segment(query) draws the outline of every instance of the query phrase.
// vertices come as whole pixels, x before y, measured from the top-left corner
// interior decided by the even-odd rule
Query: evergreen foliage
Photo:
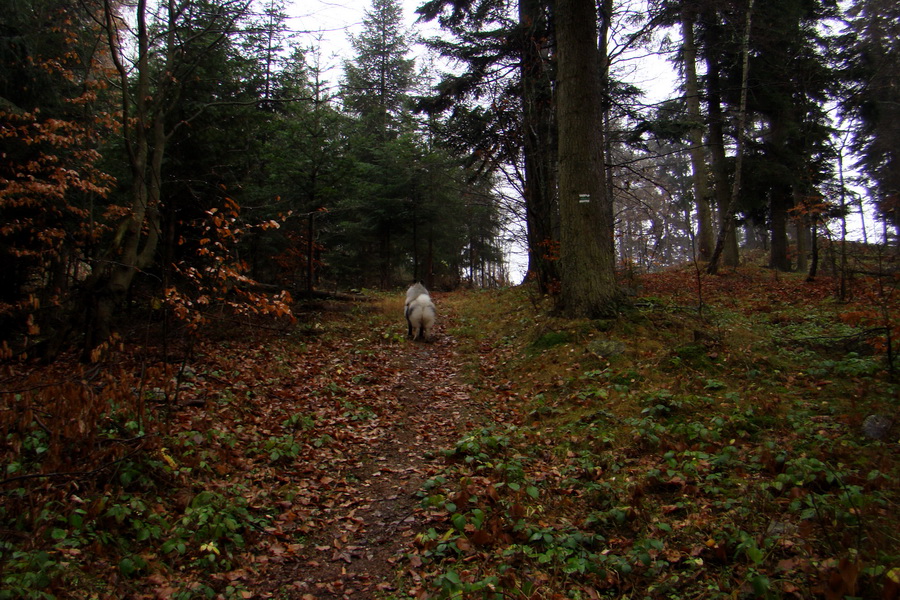
[[[845,88],[840,95],[843,108],[853,127],[853,148],[859,155],[859,166],[871,182],[881,216],[895,227],[900,227],[900,7],[894,2],[874,0],[857,0],[849,10],[848,31],[839,38],[838,47],[842,52]]]
[[[444,30],[425,45],[448,61],[439,75],[420,69],[399,0],[371,0],[339,76],[323,65],[323,49],[300,45],[288,0],[14,0],[0,9],[0,535],[0,600],[117,597],[200,598],[349,596],[439,598],[801,597],[900,598],[896,454],[897,250],[886,242],[900,239],[900,8],[889,0],[426,0],[417,13]],[[435,344],[407,346],[397,291],[415,279],[438,293]],[[639,87],[620,81],[650,54],[674,55],[683,88],[645,105]],[[507,287],[511,239],[528,252],[528,281],[514,289],[454,290]],[[847,236],[854,205],[864,222],[874,207],[884,229],[860,244]]]
[[[397,0],[373,0],[337,77],[322,68],[321,49],[301,47],[288,26],[289,3],[274,0],[259,6],[222,0],[154,5],[137,16],[114,13],[140,7],[35,0],[15,3],[0,19],[0,111],[4,125],[0,290],[13,345],[50,357],[72,342],[89,352],[109,340],[124,306],[187,308],[201,314],[251,293],[396,286],[418,278],[439,289],[467,283],[486,286],[507,283],[506,247],[518,228],[540,293],[556,294],[565,287],[559,261],[572,244],[561,244],[558,192],[558,6],[543,0],[429,0],[417,12],[445,32],[426,43],[453,66],[429,77],[414,63],[412,36]],[[620,268],[650,270],[708,254],[708,228],[724,231],[733,188],[737,233],[725,248],[726,264],[737,264],[737,243],[766,245],[770,267],[815,271],[820,244],[835,256],[832,217],[846,224],[850,183],[868,182],[886,227],[897,225],[895,84],[896,10],[876,0],[858,0],[843,15],[834,2],[757,2],[750,31],[744,169],[736,189],[734,180],[745,4],[684,0],[652,3],[642,12],[627,3],[599,3],[598,32],[605,193],[613,202],[615,257]],[[647,107],[638,104],[640,89],[620,82],[629,51],[688,47],[668,41],[663,28],[689,21],[694,44],[679,59],[696,61],[690,94]],[[839,127],[849,128],[862,179],[839,179],[835,138]],[[840,36],[831,32],[843,16],[848,26]],[[831,103],[838,102],[844,122],[835,122]]]

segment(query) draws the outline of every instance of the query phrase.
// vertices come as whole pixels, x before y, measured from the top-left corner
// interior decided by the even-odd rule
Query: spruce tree
[[[425,20],[436,20],[450,36],[428,41],[432,48],[463,67],[463,72],[444,75],[432,97],[422,99],[419,107],[432,115],[444,115],[441,134],[459,151],[467,154],[475,168],[487,173],[507,167],[524,195],[521,216],[525,222],[529,275],[533,277],[543,294],[558,288],[559,209],[557,191],[555,108],[553,98],[555,67],[552,56],[554,50],[551,3],[544,0],[485,0],[477,2],[462,0],[433,0],[424,4],[418,11]]]
[[[343,88],[343,101],[346,109],[363,120],[372,133],[386,140],[399,134],[409,113],[410,93],[414,84],[414,60],[409,58],[410,48],[409,37],[403,26],[401,5],[398,0],[373,0],[371,8],[366,11],[363,23],[363,31],[357,36],[351,36],[351,44],[356,54],[354,58],[344,63],[345,77]]]
[[[860,157],[858,165],[873,183],[873,188],[882,217],[896,228],[900,228],[900,4],[889,0],[856,0],[849,11],[849,30],[841,39],[843,64],[842,77],[846,86],[843,92],[842,109],[853,125],[853,148]]]

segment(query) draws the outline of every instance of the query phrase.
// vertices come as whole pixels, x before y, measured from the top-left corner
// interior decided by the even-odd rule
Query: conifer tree
[[[703,133],[704,129],[700,107],[701,102],[696,64],[697,53],[694,32],[696,17],[695,8],[689,3],[684,3],[681,11],[682,46],[685,86],[685,99],[691,124],[689,133],[692,173],[693,192],[697,215],[697,256],[702,260],[708,261],[713,252],[714,240],[714,233],[712,221],[711,195]]]
[[[873,189],[881,216],[896,228],[900,228],[900,6],[897,2],[882,0],[855,0],[849,11],[849,30],[841,39],[843,65],[842,74],[846,87],[843,94],[842,106],[845,113],[853,122],[853,148],[860,157],[859,165],[873,184]]]
[[[830,174],[828,164],[831,154],[829,140],[830,130],[824,104],[834,75],[822,50],[825,46],[817,29],[823,19],[833,14],[833,5],[827,0],[808,1],[759,2],[751,39],[750,88],[753,92],[748,97],[748,110],[764,117],[766,126],[749,150],[747,190],[757,190],[753,196],[767,198],[770,239],[770,267],[782,270],[793,269],[788,243],[792,212],[801,200],[815,194]],[[797,240],[802,240],[809,235],[802,225],[798,230]]]
[[[403,27],[401,4],[396,0],[373,0],[371,8],[367,10],[363,22],[363,31],[357,36],[351,36],[351,44],[356,54],[353,59],[345,62],[345,75],[343,101],[346,109],[364,120],[382,140],[394,137],[399,133],[409,113],[410,92],[414,84],[414,60],[409,58],[410,48],[408,36]]]
[[[612,201],[606,194],[601,102],[600,55],[597,46],[597,14],[594,0],[561,0],[557,2],[556,33],[558,48],[558,86],[557,117],[559,125],[559,187],[561,226],[562,301],[566,312],[578,317],[596,317],[614,313],[620,299],[615,277],[615,261]]]
[[[557,195],[556,142],[557,134],[553,96],[555,69],[551,3],[541,0],[430,0],[418,10],[424,19],[437,21],[452,37],[429,40],[429,44],[444,56],[464,66],[463,73],[445,74],[434,95],[421,101],[419,107],[433,115],[445,114],[441,132],[458,151],[467,153],[473,166],[487,172],[509,165],[523,196],[521,215],[525,223],[529,273],[543,294],[558,289],[559,208]]]

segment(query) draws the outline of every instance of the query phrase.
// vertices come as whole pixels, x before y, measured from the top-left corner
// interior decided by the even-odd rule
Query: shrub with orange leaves
[[[84,277],[86,261],[106,226],[95,210],[110,191],[115,179],[100,168],[100,147],[116,131],[116,121],[102,100],[105,85],[103,52],[83,53],[84,38],[97,33],[79,22],[77,26],[62,5],[44,15],[41,37],[29,36],[21,23],[10,23],[12,43],[18,51],[5,53],[0,63],[1,81],[8,86],[12,80],[30,81],[0,99],[0,223],[0,325],[9,347],[27,350],[34,342],[34,336],[59,327],[59,309],[70,298],[75,282]]]
[[[206,222],[201,228],[202,233],[194,256],[174,266],[179,282],[165,288],[162,302],[172,311],[176,318],[188,325],[190,329],[195,330],[207,321],[210,308],[214,306],[225,308],[234,315],[245,316],[265,315],[278,318],[294,319],[290,306],[292,302],[290,294],[285,290],[270,290],[245,274],[250,270],[245,261],[239,258],[237,250],[241,238],[251,232],[281,227],[281,221],[269,220],[258,224],[248,225],[240,222],[240,207],[234,199],[225,196],[222,208],[214,208],[206,212]]]

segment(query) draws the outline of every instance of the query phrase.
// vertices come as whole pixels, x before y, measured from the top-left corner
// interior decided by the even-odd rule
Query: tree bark
[[[521,32],[521,64],[523,152],[525,181],[524,190],[529,257],[528,271],[534,274],[541,294],[550,291],[559,279],[558,261],[553,248],[559,239],[559,223],[557,197],[555,193],[556,183],[555,159],[556,155],[556,137],[552,103],[551,76],[542,52],[546,50],[546,22],[543,11],[544,3],[539,0],[519,0],[519,17]]]
[[[794,205],[792,186],[786,182],[776,182],[770,187],[769,202],[770,236],[770,250],[769,267],[785,272],[790,271],[792,266],[789,254],[788,225],[789,219],[789,211]],[[768,139],[773,149],[784,149],[789,148],[788,137],[786,130],[788,126],[793,120],[784,110],[779,110],[770,117],[770,125]]]
[[[314,260],[313,256],[314,248],[314,237],[315,229],[314,224],[315,212],[310,211],[308,215],[306,248],[307,256],[305,289],[308,294],[312,293],[314,286]]]
[[[561,229],[562,303],[566,314],[579,317],[596,317],[614,313],[620,300],[620,294],[615,279],[615,263],[612,203],[606,192],[604,172],[602,90],[600,78],[600,57],[598,49],[597,14],[594,0],[559,0],[557,4],[556,23],[558,58],[558,79],[557,119],[559,126],[559,193]]]
[[[690,155],[693,175],[692,182],[697,213],[698,227],[696,239],[698,258],[708,262],[713,250],[714,241],[708,172],[704,147],[703,120],[700,110],[699,86],[696,70],[696,48],[694,40],[694,13],[686,4],[682,12],[683,57],[685,68],[685,85],[688,116],[692,124],[689,134],[690,138]]]
[[[769,267],[786,272],[791,270],[791,262],[788,256],[788,210],[792,204],[790,200],[791,192],[787,185],[778,185],[772,189],[770,201],[770,256]]]
[[[151,90],[150,32],[147,22],[147,0],[139,0],[137,7],[137,77],[131,94],[132,85],[129,68],[121,62],[121,48],[119,24],[113,4],[108,1],[104,7],[104,15],[111,52],[121,82],[123,98],[123,130],[131,177],[131,212],[121,223],[107,250],[88,281],[88,317],[85,342],[85,358],[89,357],[91,351],[110,337],[112,321],[116,308],[130,288],[135,274],[153,262],[159,241],[160,229],[159,207],[162,165],[167,137],[165,130],[163,102],[167,99],[171,77],[156,90]],[[163,72],[172,74],[176,14],[170,1],[169,6],[169,29],[166,42],[169,53],[166,57]]]
[[[720,26],[714,8],[705,12],[704,23],[707,40],[703,48],[707,74],[706,77],[707,107],[709,123],[709,136],[710,162],[713,176],[715,201],[719,216],[719,228],[727,231],[723,249],[722,258],[725,265],[731,267],[738,267],[739,257],[736,231],[733,224],[727,226],[724,220],[730,200],[730,193],[724,137],[724,117],[722,107],[722,97],[719,59],[721,55],[718,49],[720,45]]]
[[[814,281],[817,276],[820,258],[819,251],[817,219],[814,215],[811,219],[812,223],[810,230],[810,240],[811,252],[810,263],[807,278],[808,282]]]
[[[599,18],[599,37],[598,48],[601,65],[601,81],[604,143],[604,157],[612,156],[612,141],[611,136],[612,130],[610,69],[609,44],[612,17],[614,8],[612,0],[598,0]],[[605,160],[605,181],[607,198],[612,202],[615,197],[614,192],[613,168],[609,160]]]
[[[806,272],[809,268],[809,258],[811,235],[810,236],[811,224],[814,220],[814,216],[810,215],[799,215],[795,223],[796,239],[796,270],[799,272]]]
[[[736,142],[735,171],[731,194],[728,205],[722,216],[722,226],[717,237],[716,246],[707,268],[707,274],[715,274],[718,270],[718,261],[725,247],[727,237],[734,227],[734,222],[740,191],[744,144],[744,131],[746,126],[749,62],[749,46],[754,0],[749,0],[745,21],[745,28],[742,43],[742,74],[741,93],[736,136]]]

